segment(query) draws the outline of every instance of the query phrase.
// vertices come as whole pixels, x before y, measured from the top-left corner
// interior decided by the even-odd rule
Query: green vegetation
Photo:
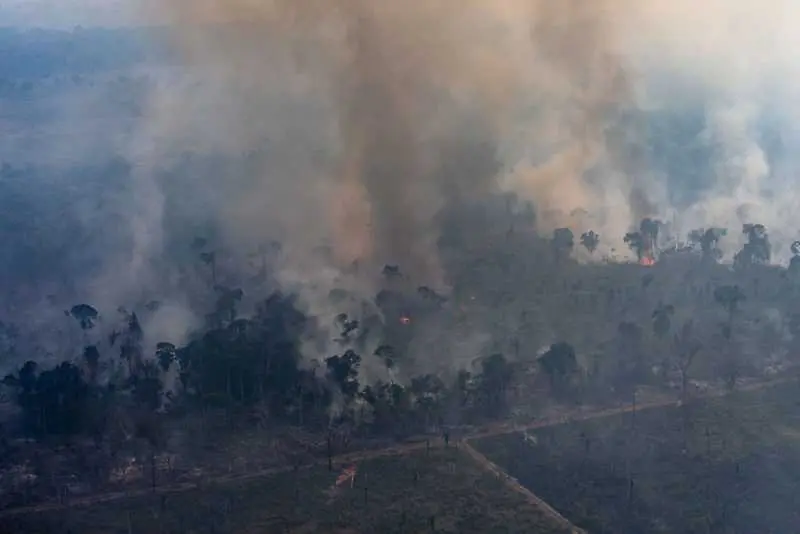
[[[384,457],[357,463],[357,473],[352,485],[345,481],[336,492],[331,490],[340,471],[339,466],[331,472],[325,467],[305,469],[247,482],[222,484],[180,493],[157,495],[54,512],[36,513],[0,520],[0,531],[50,533],[71,531],[85,534],[126,533],[137,534],[167,533],[184,534],[196,533],[329,532],[442,532],[486,534],[492,532],[545,534],[562,532],[540,511],[527,503],[524,497],[506,488],[500,480],[483,470],[465,454],[452,447],[398,457]]]
[[[790,532],[796,527],[796,497],[800,491],[800,392],[794,382],[759,391],[735,394],[677,408],[651,410],[548,428],[542,431],[487,438],[473,445],[578,526],[596,534],[630,532],[644,534],[661,532],[716,533]]]

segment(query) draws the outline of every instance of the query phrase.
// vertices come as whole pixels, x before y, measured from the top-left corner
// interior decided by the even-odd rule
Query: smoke
[[[329,290],[342,287],[370,301],[380,287],[383,264],[396,264],[412,282],[446,292],[454,283],[437,244],[445,231],[443,212],[510,191],[535,205],[538,229],[545,234],[565,225],[578,235],[591,228],[602,236],[601,249],[625,249],[621,238],[645,217],[668,220],[679,237],[698,227],[727,227],[730,234],[720,243],[729,259],[742,243],[741,224],[755,222],[767,225],[777,260],[784,260],[797,231],[793,224],[795,153],[800,144],[794,127],[800,72],[794,59],[800,8],[785,0],[762,5],[752,0],[673,1],[581,0],[410,0],[401,3],[351,0],[127,0],[137,21],[164,26],[181,67],[152,75],[146,106],[126,144],[123,155],[132,162],[124,201],[112,220],[123,220],[130,235],[102,259],[101,274],[74,292],[103,309],[156,296],[183,310],[197,304],[185,295],[187,280],[167,254],[178,254],[195,235],[213,234],[214,248],[237,261],[274,240],[283,244],[275,276],[280,287],[297,292],[311,313],[320,317],[359,312],[361,303],[331,304]],[[176,311],[175,339],[197,320]],[[483,339],[485,333],[471,329],[469,338]]]
[[[299,293],[312,313],[332,318],[338,312],[326,296],[334,286],[370,296],[376,293],[381,265],[396,264],[413,280],[446,291],[450,283],[436,244],[442,233],[439,215],[446,206],[507,190],[535,203],[540,232],[567,225],[577,233],[592,229],[603,235],[603,248],[622,247],[621,238],[645,217],[670,219],[679,235],[698,227],[722,226],[732,229],[724,250],[730,257],[741,244],[738,228],[749,221],[766,224],[778,249],[795,238],[789,215],[794,198],[787,175],[789,154],[768,146],[763,134],[770,94],[786,99],[795,89],[789,20],[798,20],[800,12],[785,1],[768,9],[749,1],[715,2],[702,8],[685,1],[672,2],[503,0],[495,3],[443,0],[396,3],[357,1],[164,0],[139,4],[145,20],[167,25],[189,71],[190,89],[165,86],[152,95],[153,111],[145,131],[147,139],[158,139],[159,153],[143,157],[157,166],[165,155],[183,150],[231,155],[256,154],[246,176],[219,176],[211,185],[220,199],[213,205],[226,247],[242,251],[272,239],[284,243],[277,282]],[[147,213],[134,233],[143,258],[161,223],[158,213]],[[660,118],[700,114],[701,127],[688,135],[676,128],[656,129]],[[665,162],[671,154],[699,146],[701,156],[677,169]],[[158,193],[143,179],[146,199]],[[684,172],[693,172],[694,181],[680,181]],[[770,124],[783,132],[789,123]],[[157,211],[160,202],[142,204]]]
[[[613,147],[607,132],[632,102],[609,13],[610,2],[592,4],[506,1],[496,3],[435,1],[398,5],[369,2],[306,2],[184,1],[159,2],[142,6],[153,22],[170,22],[176,45],[202,86],[176,99],[169,90],[153,98],[169,103],[158,105],[159,136],[170,148],[232,153],[269,152],[247,186],[223,176],[217,186],[227,197],[220,208],[227,241],[241,248],[272,238],[286,244],[279,278],[284,285],[305,281],[303,295],[310,306],[320,308],[332,282],[346,285],[350,266],[357,261],[359,275],[349,284],[361,287],[365,295],[374,294],[382,264],[398,264],[409,278],[444,291],[450,284],[435,243],[441,236],[439,215],[448,204],[473,201],[504,189],[515,191],[543,208],[539,217],[544,229],[570,223],[570,214],[581,207],[600,230],[615,224],[621,232],[630,217],[616,209],[608,211],[609,201],[627,197],[626,147]],[[592,185],[586,175],[592,170],[612,178]]]
[[[292,221],[292,214],[275,217],[287,227],[288,242],[331,242],[335,262],[340,266],[357,259],[375,265],[393,261],[433,285],[447,286],[435,248],[437,212],[463,188],[474,194],[485,194],[499,185],[535,202],[544,232],[559,226],[598,230],[613,245],[643,217],[677,216],[680,232],[705,225],[737,226],[754,218],[764,221],[775,232],[782,232],[785,220],[775,217],[775,200],[764,192],[776,166],[760,138],[767,94],[795,86],[780,76],[792,72],[790,24],[798,10],[785,2],[769,10],[750,1],[718,2],[701,10],[688,2],[570,1],[506,0],[499,2],[414,2],[396,6],[370,2],[188,1],[175,0],[144,5],[149,20],[169,23],[190,65],[202,70],[207,91],[166,111],[179,118],[175,132],[196,131],[189,125],[212,124],[222,134],[216,144],[253,150],[269,136],[258,123],[293,132],[291,153],[269,162],[258,197],[269,197],[294,212],[324,214],[319,227]],[[681,178],[660,163],[648,136],[655,114],[687,114],[685,102],[699,102],[704,126],[693,139],[672,139],[679,148],[700,143],[707,152],[695,191],[685,205],[673,206],[669,184]],[[464,155],[442,147],[476,142],[491,144],[503,167],[474,177],[444,160]],[[282,210],[261,204],[237,223],[256,228],[264,213]],[[288,112],[295,104],[309,110],[301,116]],[[226,22],[227,30],[212,31],[208,25]],[[305,167],[321,152],[329,159]]]

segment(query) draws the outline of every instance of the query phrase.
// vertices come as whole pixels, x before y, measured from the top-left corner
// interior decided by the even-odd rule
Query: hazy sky
[[[129,7],[130,3],[123,0],[0,0],[0,26],[57,27],[65,27],[69,28],[79,25],[87,26],[106,25],[123,25],[131,20]]]

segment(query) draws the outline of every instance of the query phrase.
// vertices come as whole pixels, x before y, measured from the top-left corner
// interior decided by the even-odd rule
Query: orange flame
[[[649,267],[655,265],[655,260],[651,257],[646,256],[640,259],[640,265]]]
[[[352,488],[354,481],[354,479],[357,473],[356,465],[351,465],[351,466],[344,468],[341,474],[337,478],[335,482],[335,486],[341,486],[344,482],[350,481]]]

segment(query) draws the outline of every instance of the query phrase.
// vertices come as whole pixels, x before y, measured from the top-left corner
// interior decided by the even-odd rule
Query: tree
[[[90,377],[88,381],[92,384],[96,384],[97,380],[97,374],[100,357],[100,353],[95,345],[89,345],[84,348],[83,355],[84,361],[86,362]]]
[[[6,360],[14,360],[17,347],[17,343],[19,338],[19,331],[13,324],[0,321],[0,358],[4,358]]]
[[[142,362],[138,373],[131,377],[131,385],[135,404],[146,412],[153,412],[157,410],[161,407],[163,386],[159,378],[158,365],[152,361]]]
[[[346,345],[352,341],[352,336],[359,328],[360,324],[357,319],[352,319],[345,313],[341,313],[336,316],[335,321],[337,325],[341,328],[340,335],[338,340],[341,344]]]
[[[79,304],[72,307],[69,311],[65,311],[65,315],[71,316],[77,320],[82,330],[86,331],[93,328],[99,317],[98,311],[93,307],[87,304]]]
[[[643,338],[642,329],[635,323],[624,321],[618,325],[616,342],[618,356],[617,367],[613,382],[615,391],[623,397],[635,397],[636,385],[647,379],[648,375],[648,370],[645,364],[644,357],[645,353],[642,340]]]
[[[800,241],[795,241],[791,244],[790,248],[792,256],[788,270],[791,275],[796,278],[800,275]]]
[[[558,342],[550,346],[549,350],[542,355],[538,360],[539,365],[548,377],[551,389],[556,393],[562,393],[566,390],[570,383],[571,378],[578,369],[576,354],[575,349],[569,344],[565,342]]]
[[[352,350],[348,350],[340,356],[336,355],[330,357],[325,360],[329,375],[347,401],[351,401],[359,391],[358,372],[362,358]]]
[[[142,351],[141,344],[144,338],[144,334],[136,313],[132,313],[128,317],[126,330],[123,335],[123,341],[120,350],[120,358],[127,363],[130,377],[133,376],[142,362]]]
[[[659,303],[657,307],[653,311],[651,315],[653,331],[656,337],[661,341],[662,347],[666,353],[666,347],[663,346],[671,330],[671,319],[674,314],[675,310],[673,306],[668,304]],[[665,353],[661,367],[663,374],[667,372],[669,359]]]
[[[725,372],[727,386],[732,389],[735,385],[739,372],[739,366],[737,360],[736,349],[731,342],[732,340],[734,317],[739,308],[740,303],[744,301],[746,297],[737,285],[726,285],[715,288],[714,297],[717,303],[721,305],[727,312],[728,316],[726,321],[722,325],[722,330],[723,338],[729,343],[726,351],[727,355],[724,372]]]
[[[172,363],[176,358],[176,348],[174,344],[166,342],[159,342],[156,346],[156,354],[155,354],[158,364],[164,373],[168,371]]]
[[[259,271],[255,278],[258,281],[262,281],[266,280],[268,269],[268,260],[276,258],[281,253],[282,249],[281,243],[273,240],[273,241],[259,243],[255,252],[251,254],[251,257],[259,258]]]
[[[659,231],[662,224],[661,222],[650,218],[645,218],[640,223],[639,231],[635,231],[626,233],[623,240],[636,255],[640,262],[647,258],[654,259]]]
[[[197,253],[200,260],[211,269],[211,286],[215,287],[217,283],[217,274],[216,270],[217,266],[217,259],[216,254],[213,250],[208,250],[208,240],[203,237],[195,237],[191,244],[191,248]]]
[[[15,390],[15,398],[17,405],[21,408],[26,419],[29,419],[27,412],[35,411],[35,402],[34,398],[37,381],[38,364],[31,360],[25,362],[16,375],[12,374],[6,375],[3,380],[4,385]]]
[[[551,242],[556,259],[561,260],[571,254],[574,247],[574,233],[568,228],[558,228],[554,230],[552,240]]]
[[[381,359],[389,374],[392,375],[396,366],[396,353],[393,347],[387,344],[383,344],[376,348],[373,355]]]
[[[382,270],[382,275],[388,280],[400,278],[403,276],[398,265],[385,264]]]
[[[669,333],[671,328],[671,318],[675,311],[674,306],[667,304],[659,303],[652,313],[651,317],[653,321],[653,329],[654,333],[658,338],[664,340]]]
[[[657,241],[660,229],[663,224],[661,221],[649,218],[644,218],[640,223],[640,232],[645,242],[645,247],[651,255],[655,253],[657,245]]]
[[[244,293],[241,288],[229,288],[222,286],[215,286],[215,289],[219,295],[216,302],[215,309],[212,315],[214,321],[218,326],[225,322],[232,323],[236,319],[237,311],[237,304],[242,300]]]
[[[588,231],[583,233],[580,239],[581,243],[586,249],[592,255],[597,248],[599,244],[600,238],[599,234],[595,233],[592,229]]]
[[[707,229],[702,228],[691,231],[688,237],[689,242],[696,246],[700,247],[704,259],[715,262],[722,258],[722,252],[718,247],[719,240],[727,234],[727,229],[721,228],[716,228],[712,227]]]
[[[485,408],[490,416],[497,416],[504,412],[507,407],[506,393],[513,376],[513,367],[502,354],[497,353],[481,360],[481,373],[479,379],[480,389],[486,401]]]
[[[424,413],[424,428],[428,429],[432,416],[439,415],[440,409],[441,397],[446,388],[441,379],[435,375],[429,374],[424,375],[412,378],[410,389],[415,398],[416,408]]]
[[[765,264],[769,262],[771,255],[771,246],[766,228],[764,225],[756,223],[748,223],[743,225],[742,229],[742,233],[747,237],[747,241],[739,252],[734,256],[734,266],[742,268],[752,265]]]
[[[646,243],[643,235],[639,232],[627,232],[623,238],[623,240],[636,255],[638,260],[641,261],[645,257],[646,251]]]
[[[738,311],[740,303],[746,300],[746,297],[738,285],[725,285],[717,287],[714,291],[714,300],[727,311],[728,317],[723,329],[723,336],[730,341],[732,333],[732,326],[735,313]]]
[[[161,419],[158,414],[153,411],[144,411],[139,414],[135,422],[135,426],[134,435],[139,439],[143,440],[147,443],[149,450],[149,454],[151,474],[151,486],[154,491],[157,484],[157,473],[156,456],[159,450],[164,447],[166,440],[164,428]]]
[[[447,300],[446,298],[440,295],[434,290],[426,286],[420,286],[417,290],[418,295],[425,301],[430,303],[437,308],[442,306]]]
[[[471,401],[473,397],[473,386],[474,380],[471,373],[465,369],[461,369],[457,374],[452,388],[457,396],[457,402],[460,409],[465,409]]]
[[[64,362],[52,369],[36,374],[37,365],[29,360],[20,370],[17,377],[9,374],[4,380],[5,384],[17,390],[16,400],[22,411],[26,429],[31,434],[41,437],[49,435],[66,436],[76,435],[85,429],[85,422],[84,418],[90,398],[90,390],[82,376],[79,368],[68,362]]]
[[[688,372],[696,356],[702,349],[702,344],[694,337],[694,324],[692,320],[687,320],[683,325],[680,332],[674,335],[673,340],[673,346],[676,357],[677,367],[680,373],[681,381],[681,398],[685,401],[688,382]]]

